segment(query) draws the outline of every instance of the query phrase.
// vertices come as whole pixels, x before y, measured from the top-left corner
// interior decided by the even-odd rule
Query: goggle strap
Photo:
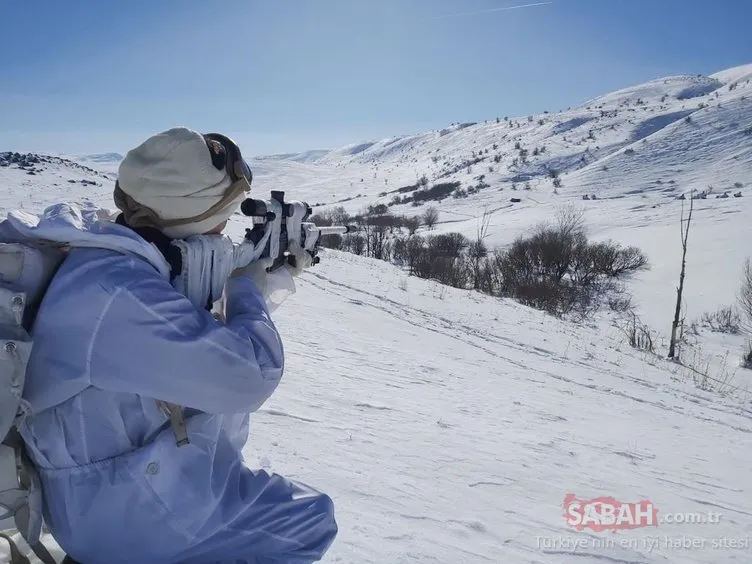
[[[159,228],[180,226],[200,222],[217,215],[236,200],[240,195],[250,191],[250,186],[245,178],[241,177],[230,185],[223,195],[222,199],[200,214],[189,218],[171,219],[160,218],[151,208],[138,203],[122,191],[116,181],[115,198],[121,202],[129,211],[126,215],[126,220],[132,227],[151,226]]]

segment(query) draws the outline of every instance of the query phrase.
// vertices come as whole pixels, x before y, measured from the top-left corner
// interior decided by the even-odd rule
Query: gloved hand
[[[263,296],[271,313],[288,297],[296,292],[296,288],[293,278],[300,275],[304,270],[313,266],[313,256],[296,241],[292,241],[288,247],[289,254],[295,258],[294,266],[288,262],[282,267],[267,273],[267,269],[273,264],[274,260],[269,258],[255,260],[246,266],[233,271],[230,277],[243,276],[250,277]]]
[[[290,253],[291,257],[294,257],[294,266],[288,262],[285,266],[290,272],[293,277],[299,276],[304,270],[313,266],[313,256],[307,250],[303,248],[297,240],[291,240],[288,245],[288,250]]]
[[[262,295],[266,295],[268,287],[268,274],[267,270],[273,263],[273,259],[265,258],[267,259],[258,259],[251,262],[251,263],[244,267],[236,269],[231,273],[231,277],[242,276],[249,277],[257,287]]]
[[[267,268],[273,263],[273,259],[259,259],[242,268],[235,269],[230,277],[242,276],[249,277],[257,287],[262,295],[270,314],[286,299],[296,291],[292,273],[294,269],[290,266],[279,268],[272,272],[267,272]]]

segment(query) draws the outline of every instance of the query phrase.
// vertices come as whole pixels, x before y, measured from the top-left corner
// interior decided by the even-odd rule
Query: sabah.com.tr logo
[[[659,517],[657,508],[651,501],[645,500],[634,502],[621,502],[612,497],[599,497],[591,499],[579,499],[573,493],[568,493],[564,500],[564,516],[568,525],[580,531],[587,529],[597,532],[635,529],[646,527],[656,527],[660,524],[665,523],[679,524],[684,523],[704,524],[709,523],[719,523],[721,514],[716,512],[670,513],[663,514]]]

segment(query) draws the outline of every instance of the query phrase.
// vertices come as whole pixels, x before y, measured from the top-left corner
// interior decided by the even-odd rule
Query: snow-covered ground
[[[749,371],[737,367],[745,337],[700,331],[697,342],[698,369],[710,361],[710,377],[727,380],[714,391],[699,389],[697,373],[628,346],[618,318],[604,312],[584,324],[559,320],[513,302],[414,278],[383,262],[327,250],[318,266],[299,278],[298,291],[275,315],[287,350],[287,372],[276,394],[254,415],[247,453],[249,464],[305,481],[333,497],[341,533],[323,562],[354,564],[381,563],[740,563],[752,561],[752,400]],[[752,229],[749,219],[752,205],[752,112],[752,65],[704,77],[673,77],[613,93],[564,112],[465,125],[405,138],[354,145],[343,149],[253,159],[257,198],[276,188],[313,204],[342,205],[352,212],[393,197],[378,195],[413,182],[425,173],[431,182],[461,180],[466,188],[482,173],[490,186],[468,197],[437,202],[442,222],[436,230],[459,230],[473,236],[484,209],[494,210],[490,242],[504,245],[569,201],[585,207],[590,236],[642,247],[653,266],[629,282],[641,318],[656,331],[662,356],[673,312],[680,260],[678,194],[691,190],[742,191],[742,197],[696,199],[690,236],[685,294],[687,321],[733,302]],[[75,168],[64,160],[38,164],[33,175],[14,167],[0,167],[0,212],[22,207],[33,212],[54,201],[88,199],[110,208],[115,166],[103,154]],[[652,501],[662,522],[658,526],[611,532],[578,531],[565,521],[564,501],[568,493],[583,499],[611,497],[623,502]],[[440,177],[488,147],[487,159]],[[528,164],[514,163],[516,142],[529,149]],[[563,183],[555,195],[546,167],[557,168]],[[710,516],[712,523],[670,523],[690,515]],[[393,206],[396,213],[420,213],[425,207]],[[230,222],[231,234],[242,234],[242,216]],[[582,194],[597,194],[597,200],[582,200]]]

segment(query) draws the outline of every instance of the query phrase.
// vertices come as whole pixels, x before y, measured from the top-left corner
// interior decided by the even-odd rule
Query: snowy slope
[[[704,76],[665,77],[600,96],[563,111],[528,116],[491,118],[487,122],[454,124],[441,130],[349,145],[302,164],[286,158],[257,160],[260,171],[256,185],[261,193],[281,187],[297,198],[358,212],[375,203],[391,204],[397,188],[414,183],[425,174],[431,183],[460,181],[463,189],[487,185],[471,195],[413,206],[409,204],[389,206],[393,213],[417,214],[434,204],[440,211],[439,231],[459,231],[473,238],[485,210],[492,214],[487,243],[503,247],[538,222],[550,219],[561,205],[577,201],[585,211],[591,237],[641,246],[652,262],[651,271],[640,274],[631,286],[641,318],[664,336],[670,328],[680,264],[679,229],[682,201],[676,198],[691,191],[708,193],[707,199],[696,201],[695,221],[690,245],[685,303],[688,321],[734,302],[744,258],[752,254],[742,242],[750,239],[752,228],[749,218],[752,180],[752,64]],[[713,350],[717,361],[729,350],[737,357],[738,338]],[[551,170],[558,173],[562,186],[554,188]]]
[[[752,64],[708,76],[671,76],[624,89],[587,101],[578,107],[553,113],[494,119],[484,123],[457,124],[426,133],[358,143],[322,154],[316,151],[316,160],[292,156],[264,160],[264,167],[290,160],[303,162],[316,179],[328,171],[334,200],[363,193],[373,198],[425,175],[433,182],[459,180],[465,188],[476,184],[481,173],[490,187],[466,199],[444,201],[438,208],[468,212],[488,203],[508,200],[509,194],[497,195],[497,189],[510,190],[515,182],[521,190],[526,181],[531,181],[531,194],[522,195],[547,200],[552,194],[551,169],[562,175],[563,184],[559,195],[578,195],[595,193],[600,197],[620,197],[632,193],[646,173],[656,173],[652,184],[637,187],[645,192],[668,197],[678,190],[691,188],[704,189],[710,177],[716,189],[726,189],[750,169],[752,141]],[[657,181],[677,183],[670,192]],[[391,201],[391,194],[381,201]],[[306,193],[306,184],[299,187]]]
[[[625,347],[619,329],[605,325],[598,330],[562,323],[516,304],[413,279],[401,287],[402,273],[373,261],[329,252],[320,269],[306,276],[294,301],[278,315],[291,360],[285,385],[256,419],[256,438],[248,446],[267,465],[325,488],[339,501],[341,536],[328,562],[565,562],[565,558],[538,548],[535,538],[573,535],[563,521],[561,504],[567,492],[583,497],[610,495],[626,500],[650,499],[664,512],[717,510],[725,514],[722,524],[701,526],[662,526],[650,534],[743,537],[751,534],[749,452],[752,413],[737,402],[697,391],[682,374]],[[590,547],[580,561],[673,562],[731,562],[752,552],[735,551],[615,550]],[[294,313],[296,304],[312,304],[305,321]],[[642,540],[647,531],[639,530],[623,536]]]
[[[277,392],[252,419],[251,438],[246,448],[249,464],[303,480],[332,495],[341,531],[325,562],[349,564],[392,563],[739,563],[752,561],[752,448],[751,371],[736,367],[743,337],[701,332],[697,355],[707,355],[716,391],[701,390],[694,372],[629,347],[620,326],[624,321],[604,313],[584,325],[561,321],[515,303],[410,277],[386,263],[331,251],[300,279],[298,293],[275,314],[288,354],[286,377]],[[484,209],[494,210],[490,242],[502,245],[553,214],[560,204],[574,201],[585,207],[590,236],[642,247],[653,266],[629,283],[641,317],[657,332],[662,355],[673,311],[678,270],[680,193],[714,187],[707,199],[696,200],[685,293],[688,320],[732,302],[752,231],[752,137],[744,132],[751,124],[752,64],[705,77],[671,77],[621,90],[560,113],[452,126],[435,132],[357,144],[333,151],[257,158],[253,160],[255,196],[264,197],[274,188],[314,204],[343,205],[354,213],[394,195],[379,196],[427,175],[432,182],[459,180],[466,186],[482,173],[490,186],[468,197],[437,202],[442,222],[436,230],[460,230],[473,236]],[[92,159],[80,164],[52,157],[31,167],[0,166],[0,209],[38,210],[53,201],[91,201],[110,208],[116,163]],[[670,524],[615,533],[578,532],[565,522],[563,503],[568,492],[587,499],[610,495],[623,502],[652,501],[661,520],[682,512],[719,512],[721,522]],[[559,170],[563,184],[554,195],[547,167]],[[243,232],[243,217],[234,216],[228,230],[237,237]],[[514,162],[517,143],[529,150],[528,163]],[[667,543],[692,539],[705,546],[678,548]],[[419,213],[426,207],[394,206],[397,213]],[[714,198],[725,190],[742,191],[742,198]],[[450,174],[441,176],[472,158],[484,160]],[[581,195],[594,193],[599,199],[583,201]]]

